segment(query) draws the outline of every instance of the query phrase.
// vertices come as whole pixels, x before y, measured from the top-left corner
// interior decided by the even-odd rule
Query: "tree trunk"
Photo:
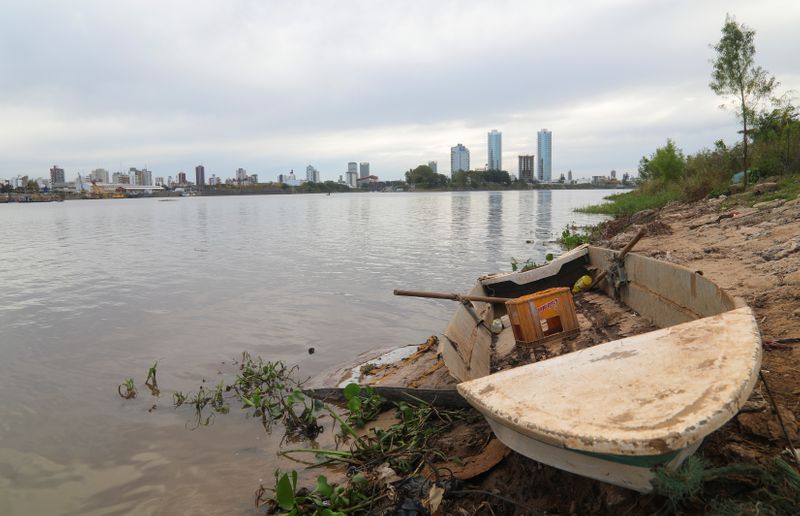
[[[746,102],[744,94],[744,88],[740,86],[740,96],[742,112],[743,130],[743,190],[746,191],[748,184],[748,159],[747,124],[747,117],[748,115]]]

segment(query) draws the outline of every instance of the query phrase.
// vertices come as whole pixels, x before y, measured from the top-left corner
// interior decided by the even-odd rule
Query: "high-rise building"
[[[352,188],[356,188],[357,184],[358,174],[358,163],[354,162],[348,162],[348,169],[346,175],[346,181],[348,185]]]
[[[568,170],[567,179],[568,183],[572,183],[573,179],[572,172],[571,170]]]
[[[60,186],[64,186],[66,182],[64,169],[61,168],[55,165],[50,169],[50,174],[51,184],[53,188]]]
[[[488,140],[488,157],[487,170],[502,170],[502,133],[494,129],[487,134]]]
[[[177,174],[177,178],[178,184],[182,185],[186,185],[187,183],[186,177],[186,173],[181,171]]]
[[[438,173],[438,165],[437,161],[428,161],[428,165],[432,170],[434,173]]]
[[[248,175],[245,169],[239,167],[236,171],[235,175],[235,179],[238,184],[246,183],[248,179]]]
[[[366,177],[370,175],[370,166],[369,162],[361,162],[359,166],[359,177],[362,178]]]
[[[100,168],[93,170],[90,174],[90,180],[102,183],[109,183],[109,173],[107,170]]]
[[[203,188],[205,185],[205,170],[203,165],[199,165],[195,167],[196,177],[196,183],[195,183],[198,188]]]
[[[535,159],[535,155],[519,155],[518,158],[519,162],[518,175],[519,180],[527,182],[532,183],[534,179]]]
[[[131,184],[131,180],[129,175],[121,172],[115,172],[112,176],[112,182],[118,184]]]
[[[352,170],[348,170],[346,173],[346,183],[348,186],[352,188],[356,188],[357,184],[357,172]]]
[[[552,132],[546,129],[542,129],[537,134],[537,144],[538,162],[537,171],[538,179],[543,182],[552,182]]]
[[[289,174],[278,174],[278,182],[285,184],[289,186],[299,186],[304,182],[297,179],[294,173],[293,168]]]
[[[451,147],[451,178],[457,171],[470,171],[470,154],[468,148],[458,142],[457,146]]]
[[[320,183],[320,175],[318,170],[312,165],[308,165],[306,169],[307,181],[316,183]]]
[[[132,166],[129,170],[128,175],[130,182],[130,184],[134,185],[145,186],[152,186],[153,183],[152,178],[152,172],[145,168],[140,170]]]
[[[167,183],[165,183],[164,178],[165,177],[155,177],[154,180],[154,185],[157,186],[161,187],[166,186]]]

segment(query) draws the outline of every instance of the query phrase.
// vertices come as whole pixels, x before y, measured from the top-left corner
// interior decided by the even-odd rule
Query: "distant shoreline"
[[[376,190],[358,189],[331,192],[302,190],[298,187],[288,187],[284,189],[266,188],[234,188],[191,190],[186,192],[166,191],[156,192],[149,194],[136,194],[123,197],[127,199],[138,198],[154,198],[200,197],[254,195],[274,195],[315,194],[322,195],[348,193],[401,193],[446,192],[495,191],[568,190],[629,190],[635,187],[631,185],[597,185],[585,184],[551,184],[543,185],[533,184],[526,188],[498,186],[497,188],[441,188],[427,189],[417,188]],[[78,200],[95,200],[100,198],[87,193],[53,192],[44,193],[8,193],[0,194],[0,204],[11,203],[23,203],[54,202]]]

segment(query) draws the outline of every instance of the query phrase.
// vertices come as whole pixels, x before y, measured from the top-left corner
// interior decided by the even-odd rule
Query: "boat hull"
[[[599,344],[542,361],[487,374],[485,368],[475,367],[474,357],[493,352],[485,343],[488,324],[474,324],[459,331],[468,320],[457,312],[447,330],[449,338],[443,342],[460,353],[443,353],[446,365],[459,381],[458,392],[487,419],[498,438],[511,448],[525,456],[560,469],[641,492],[651,491],[655,467],[676,468],[699,447],[705,437],[729,421],[747,400],[757,380],[761,359],[761,338],[753,313],[741,300],[732,297],[698,271],[631,253],[626,255],[616,288],[613,279],[601,282],[599,287],[660,329]],[[562,281],[566,265],[602,270],[613,269],[618,252],[590,246],[562,257],[561,263],[520,274],[508,274],[481,278],[475,288],[493,295],[539,289],[543,281]],[[496,316],[491,305],[475,306],[484,322]],[[502,335],[494,342],[498,350]]]
[[[518,453],[537,461],[562,470],[647,494],[652,491],[656,468],[675,469],[697,450],[703,440],[693,443],[681,450],[663,455],[637,456],[627,456],[608,454],[596,454],[560,447],[537,440],[516,431],[512,428],[484,413],[485,417],[497,438],[507,446]]]

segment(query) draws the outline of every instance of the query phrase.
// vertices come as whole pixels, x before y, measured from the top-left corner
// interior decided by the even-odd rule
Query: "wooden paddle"
[[[512,298],[493,297],[450,293],[442,293],[422,291],[399,290],[395,289],[393,295],[453,300],[460,301],[466,300],[472,301],[501,304],[511,300]],[[643,227],[624,248],[620,252],[616,259],[621,261],[636,244],[646,233]],[[584,292],[591,290],[606,277],[608,270],[603,270],[594,279],[588,288],[583,291]]]
[[[394,295],[403,296],[420,297],[427,298],[446,299],[460,301],[465,300],[492,303],[504,303],[508,301],[512,298],[490,297],[486,296],[464,295],[453,293],[443,293],[420,291],[396,290],[393,291]]]

